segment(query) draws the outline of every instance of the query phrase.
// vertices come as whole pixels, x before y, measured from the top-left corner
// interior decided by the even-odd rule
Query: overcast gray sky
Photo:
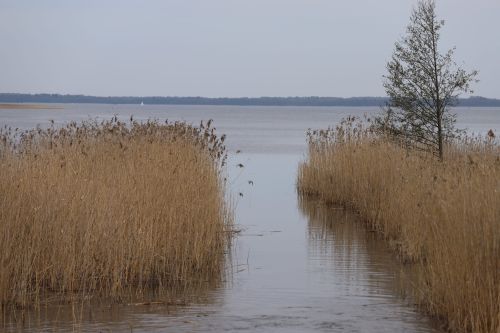
[[[404,33],[414,0],[163,0],[0,0],[0,92],[42,92],[96,95],[229,96],[385,96],[381,81],[395,41]],[[437,0],[438,15],[447,21],[442,34],[442,47],[458,46],[454,59],[468,69],[478,69],[480,81],[475,87],[475,95],[500,98],[500,0]]]

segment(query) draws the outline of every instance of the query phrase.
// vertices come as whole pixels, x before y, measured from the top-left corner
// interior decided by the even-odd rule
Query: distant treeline
[[[252,106],[347,106],[359,107],[366,106],[384,106],[389,99],[385,97],[353,97],[349,98],[329,97],[288,97],[228,98],[186,97],[133,97],[129,96],[117,97],[106,97],[79,95],[41,94],[0,93],[0,103],[85,103],[108,104],[154,104],[159,105],[163,104],[168,105],[238,105],[243,106],[247,105]],[[474,107],[500,107],[500,99],[493,99],[481,97],[472,97],[459,100],[459,106]]]

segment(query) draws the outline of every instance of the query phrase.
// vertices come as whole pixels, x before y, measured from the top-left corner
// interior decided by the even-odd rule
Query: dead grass
[[[370,225],[380,231],[400,253],[402,259],[419,266],[419,275],[415,286],[416,296],[426,311],[445,320],[451,330],[459,332],[500,332],[500,146],[486,140],[463,140],[448,147],[448,153],[443,163],[423,153],[409,152],[372,134],[358,126],[349,125],[339,128],[309,133],[309,159],[299,167],[298,187],[301,194],[318,196],[325,202],[340,203],[358,210]]]
[[[132,122],[126,124],[115,119],[104,123],[87,122],[80,124],[73,123],[61,129],[37,129],[21,134],[5,129],[0,135],[0,305],[26,306],[35,303],[48,294],[66,297],[73,295],[101,295],[119,298],[125,291],[184,286],[190,282],[208,281],[221,278],[227,239],[226,227],[231,221],[231,215],[224,201],[223,165],[225,158],[224,138],[217,137],[209,124],[196,128],[184,123]]]

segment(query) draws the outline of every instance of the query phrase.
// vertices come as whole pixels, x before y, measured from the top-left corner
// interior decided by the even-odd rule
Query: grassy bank
[[[119,297],[129,290],[139,291],[152,288],[184,286],[188,283],[218,279],[222,273],[226,239],[225,230],[231,218],[224,200],[224,184],[222,171],[225,155],[223,139],[216,136],[209,124],[196,128],[183,123],[131,122],[126,124],[115,119],[102,123],[88,122],[80,124],[73,123],[61,129],[34,130],[21,134],[5,129],[0,136],[0,303],[27,306],[48,295],[65,298],[75,294]]]
[[[500,327],[500,149],[498,145],[479,140],[464,140],[448,147],[448,153],[443,163],[426,154],[407,151],[356,126],[345,126],[340,128],[309,132],[309,157],[299,168],[298,187],[301,194],[319,197],[325,202],[340,203],[358,210],[370,226],[381,232],[399,253],[402,259],[419,266],[415,288],[416,298],[426,311],[445,320],[452,331],[499,332]]]
[[[15,109],[19,110],[26,109],[63,109],[63,107],[62,106],[58,106],[42,104],[35,104],[15,103],[0,103],[0,110],[3,109]]]

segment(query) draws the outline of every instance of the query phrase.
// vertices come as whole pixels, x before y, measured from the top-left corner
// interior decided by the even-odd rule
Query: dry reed
[[[335,129],[309,132],[309,159],[300,166],[298,180],[299,191],[304,195],[318,196],[325,202],[342,204],[358,210],[370,226],[380,231],[398,251],[403,259],[418,266],[419,275],[414,289],[420,304],[431,314],[443,319],[451,331],[500,332],[500,147],[490,139],[464,140],[450,144],[444,161],[440,162],[428,154],[405,150],[354,123],[352,118]]]
[[[45,296],[98,295],[119,298],[125,291],[180,287],[194,281],[206,281],[221,278],[227,237],[225,230],[232,217],[225,203],[223,166],[225,158],[224,137],[218,137],[209,123],[196,127],[182,123],[160,123],[156,121],[123,123],[116,118],[100,123],[89,121],[80,124],[72,123],[62,128],[36,129],[21,133],[5,128],[0,135],[0,304],[20,306],[35,304]]]

